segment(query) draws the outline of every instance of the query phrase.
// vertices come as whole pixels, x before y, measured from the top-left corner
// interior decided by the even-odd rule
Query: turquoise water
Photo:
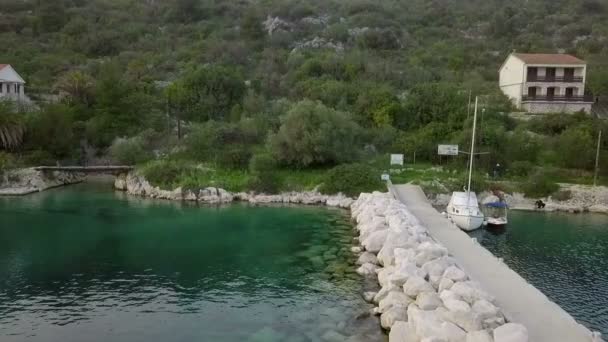
[[[237,204],[219,208],[146,200],[108,191],[108,187],[88,185],[73,186],[20,198],[0,198],[0,341],[130,341],[318,341],[322,335],[344,338],[355,335],[367,341],[384,341],[377,319],[365,314],[372,307],[362,300],[360,295],[366,285],[354,272],[354,257],[350,251],[354,234],[345,211],[313,207],[252,207]]]
[[[603,336],[608,336],[608,216],[593,214],[539,213],[510,211],[509,216],[509,225],[503,233],[480,230],[473,233],[483,245],[496,255],[503,258],[508,265],[573,316],[578,321],[591,329],[602,332]]]

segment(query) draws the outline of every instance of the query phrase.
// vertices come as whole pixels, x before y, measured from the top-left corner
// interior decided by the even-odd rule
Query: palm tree
[[[14,149],[18,147],[22,144],[25,133],[25,126],[21,117],[13,111],[13,106],[11,102],[7,101],[0,101],[0,148],[8,150]]]

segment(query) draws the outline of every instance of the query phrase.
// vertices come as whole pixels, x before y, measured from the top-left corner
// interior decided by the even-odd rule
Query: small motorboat
[[[495,202],[485,203],[484,208],[486,219],[486,224],[488,228],[497,227],[503,227],[507,225],[508,221],[508,214],[507,216],[508,209],[508,205],[503,201],[497,201]]]

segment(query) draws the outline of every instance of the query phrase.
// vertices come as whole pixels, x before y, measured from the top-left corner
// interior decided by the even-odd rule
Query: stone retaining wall
[[[85,179],[86,175],[82,173],[55,171],[39,171],[32,168],[26,168],[6,172],[0,176],[0,195],[23,195],[43,191],[55,187],[82,182]]]
[[[372,194],[361,194],[351,207],[351,214],[357,225],[361,247],[354,247],[353,251],[360,253],[357,272],[363,276],[377,278],[381,288],[377,293],[364,293],[365,299],[378,305],[373,311],[379,315],[382,327],[390,331],[389,342],[439,341],[452,342],[528,342],[528,331],[523,325],[507,322],[501,309],[495,305],[492,295],[483,290],[482,285],[470,279],[449,254],[448,250],[434,240],[407,207],[388,194],[376,192]]]
[[[355,200],[341,194],[333,195],[323,195],[316,191],[298,192],[291,192],[273,195],[239,192],[241,193],[231,193],[223,189],[214,187],[208,187],[197,189],[187,189],[177,188],[173,190],[164,190],[158,187],[154,187],[142,176],[132,172],[125,175],[121,175],[116,178],[114,186],[116,189],[126,191],[128,194],[153,198],[184,201],[194,201],[211,204],[228,203],[235,201],[246,201],[252,203],[276,203],[295,204],[318,205],[324,205],[348,209]]]

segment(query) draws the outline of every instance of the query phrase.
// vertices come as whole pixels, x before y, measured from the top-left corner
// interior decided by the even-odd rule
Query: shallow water
[[[381,333],[377,319],[363,314],[372,307],[362,300],[363,280],[354,273],[354,257],[350,251],[354,232],[344,211],[313,207],[251,207],[239,204],[218,208],[139,199],[112,192],[103,187],[83,184],[20,198],[0,198],[0,341],[316,341],[324,334],[359,335],[368,341],[383,341],[386,337]]]
[[[608,216],[593,214],[538,213],[511,211],[509,215],[509,224],[504,232],[492,232],[485,230],[479,230],[473,233],[480,243],[505,261],[508,265],[573,316],[579,322],[591,329],[602,332],[603,336],[608,336]]]

